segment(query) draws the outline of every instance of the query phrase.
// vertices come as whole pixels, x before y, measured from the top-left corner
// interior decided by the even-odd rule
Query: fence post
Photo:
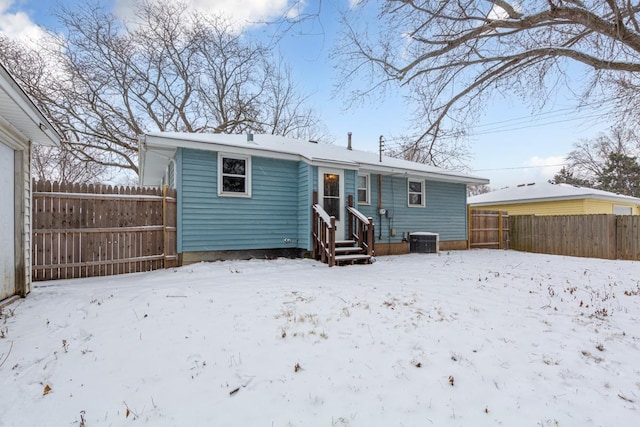
[[[498,249],[503,249],[503,212],[499,210],[498,215]]]
[[[471,237],[472,230],[471,219],[471,215],[472,209],[471,211],[471,206],[468,205],[467,208],[467,249],[468,251],[471,247]]]
[[[167,195],[168,185],[164,184],[162,188],[162,223],[163,229],[162,233],[163,245],[163,254],[162,267],[165,268],[167,267],[167,257],[168,253],[167,246],[168,241],[167,234],[167,203],[166,199]]]

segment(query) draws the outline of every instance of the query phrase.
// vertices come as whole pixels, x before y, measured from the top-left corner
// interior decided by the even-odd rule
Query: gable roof
[[[54,127],[33,102],[6,69],[0,63],[0,119],[3,119],[6,127],[10,128],[13,132],[27,140],[40,145],[46,145],[51,146],[60,144],[61,136]]]
[[[411,177],[442,181],[470,184],[489,184],[487,179],[405,160],[384,156],[380,163],[379,154],[358,150],[350,150],[339,145],[320,144],[278,136],[258,134],[251,137],[247,135],[157,132],[141,136],[139,140],[140,185],[157,185],[163,177],[168,164],[174,156],[178,147],[210,151],[218,151],[231,154],[241,154],[301,161],[313,165],[355,170],[375,173],[404,175]]]
[[[604,201],[635,203],[640,204],[640,199],[601,190],[567,184],[552,184],[547,182],[522,185],[503,189],[475,196],[468,198],[468,204],[472,206],[484,206],[500,204],[509,204],[566,200],[585,199],[606,200]]]

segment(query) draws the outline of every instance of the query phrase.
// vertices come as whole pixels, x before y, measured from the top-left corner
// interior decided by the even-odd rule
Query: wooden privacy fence
[[[510,246],[510,227],[509,216],[506,211],[493,211],[469,209],[469,214],[468,223],[469,229],[468,236],[468,248],[508,249]]]
[[[640,216],[602,214],[596,215],[536,216],[532,215],[520,216],[511,216],[511,248],[516,250],[549,254],[610,259],[640,260]]]
[[[32,224],[32,277],[34,281],[100,276],[152,270],[177,265],[176,244],[176,191],[165,186],[161,189],[146,188],[115,187],[100,185],[61,184],[41,181],[33,183]]]

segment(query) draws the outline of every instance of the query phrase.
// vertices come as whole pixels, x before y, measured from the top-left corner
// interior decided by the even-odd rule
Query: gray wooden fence
[[[510,217],[511,249],[529,252],[584,257],[611,259],[640,260],[640,216],[622,215],[621,216],[601,214],[596,215],[537,216],[531,215],[519,215]]]
[[[177,265],[176,244],[176,191],[167,187],[161,188],[114,187],[97,185],[61,184],[47,181],[32,183],[32,277],[33,281],[100,276],[152,270]]]
[[[510,249],[510,222],[508,213],[505,211],[496,211],[469,209],[469,219],[468,217],[469,233],[468,248],[503,249]]]

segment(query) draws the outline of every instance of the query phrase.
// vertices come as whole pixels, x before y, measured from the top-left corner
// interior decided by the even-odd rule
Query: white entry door
[[[344,217],[345,213],[344,198],[344,172],[341,170],[319,168],[319,174],[318,185],[319,189],[318,193],[319,203],[330,216],[335,216],[336,222],[336,240],[342,240],[344,237]]]
[[[15,294],[15,199],[14,193],[15,189],[14,176],[14,150],[0,142],[0,300]]]

